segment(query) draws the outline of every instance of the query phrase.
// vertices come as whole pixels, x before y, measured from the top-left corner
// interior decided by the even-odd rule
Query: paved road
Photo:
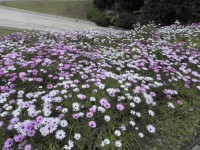
[[[0,26],[5,27],[9,27],[22,29],[26,29],[45,30],[62,31],[77,30],[84,29],[89,30],[87,29],[102,30],[102,31],[109,30],[113,30],[111,29],[105,28],[97,26],[93,23],[92,22],[79,20],[51,15],[29,11],[18,9],[1,6],[0,7]]]

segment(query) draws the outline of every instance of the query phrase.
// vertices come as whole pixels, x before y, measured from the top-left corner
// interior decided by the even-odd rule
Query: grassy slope
[[[86,15],[88,10],[92,7],[92,1],[90,0],[86,1],[57,1],[59,2],[53,1],[40,1],[24,2],[20,1],[14,2],[4,2],[0,3],[0,5],[22,9],[34,11],[44,13],[50,14],[67,17],[84,20],[88,20],[87,19]]]
[[[17,32],[21,30],[19,29],[7,28],[1,27],[0,28],[0,36],[10,34],[14,32]]]

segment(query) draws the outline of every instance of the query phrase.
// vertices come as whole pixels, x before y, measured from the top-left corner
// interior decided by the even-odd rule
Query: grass
[[[72,18],[83,20],[87,20],[87,19],[86,15],[88,11],[92,6],[92,1],[90,0],[86,1],[47,1],[38,1],[24,2],[20,1],[10,2],[1,2],[0,5],[22,9],[33,11],[50,14],[55,15]]]
[[[0,36],[11,34],[11,33],[21,31],[20,29],[8,28],[0,27]]]

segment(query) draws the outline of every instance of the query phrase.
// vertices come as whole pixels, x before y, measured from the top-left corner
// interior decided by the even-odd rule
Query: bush
[[[137,22],[136,19],[137,21],[137,17],[132,14],[128,13],[122,13],[120,14],[119,14],[115,22],[115,26],[120,27],[125,29],[129,29],[133,28],[133,24]]]
[[[182,23],[186,24],[187,23],[199,22],[200,20],[200,9],[199,11],[200,5],[200,1],[198,0],[162,0],[158,1],[154,0],[146,0],[144,5],[141,10],[142,15],[141,16],[141,23],[146,24],[150,21],[153,21],[158,24],[158,23],[162,25],[168,25],[172,24],[177,20],[178,20]]]
[[[109,26],[109,23],[107,19],[106,18],[105,12],[102,11],[95,8],[94,8],[90,10],[87,15],[87,18],[92,21],[96,23],[96,24],[100,26],[107,27]]]

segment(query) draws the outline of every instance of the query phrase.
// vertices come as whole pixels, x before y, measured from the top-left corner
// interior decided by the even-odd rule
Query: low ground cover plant
[[[3,37],[0,42],[0,134],[1,132],[0,145],[3,150],[18,149],[23,149],[27,150],[34,149],[49,149],[53,150],[64,149],[70,150],[73,149],[103,149],[107,150],[114,149],[148,149],[155,148],[159,149],[180,148],[182,143],[188,141],[187,136],[191,138],[200,120],[199,116],[200,78],[200,24],[194,24],[186,26],[182,26],[177,23],[173,25],[159,28],[152,24],[145,26],[135,25],[135,30],[129,31],[114,31],[110,32],[84,31],[69,32],[64,34],[53,32],[24,32],[16,33]],[[183,121],[187,126],[182,125]],[[189,117],[189,123],[186,122]],[[174,136],[183,136],[178,138]]]

